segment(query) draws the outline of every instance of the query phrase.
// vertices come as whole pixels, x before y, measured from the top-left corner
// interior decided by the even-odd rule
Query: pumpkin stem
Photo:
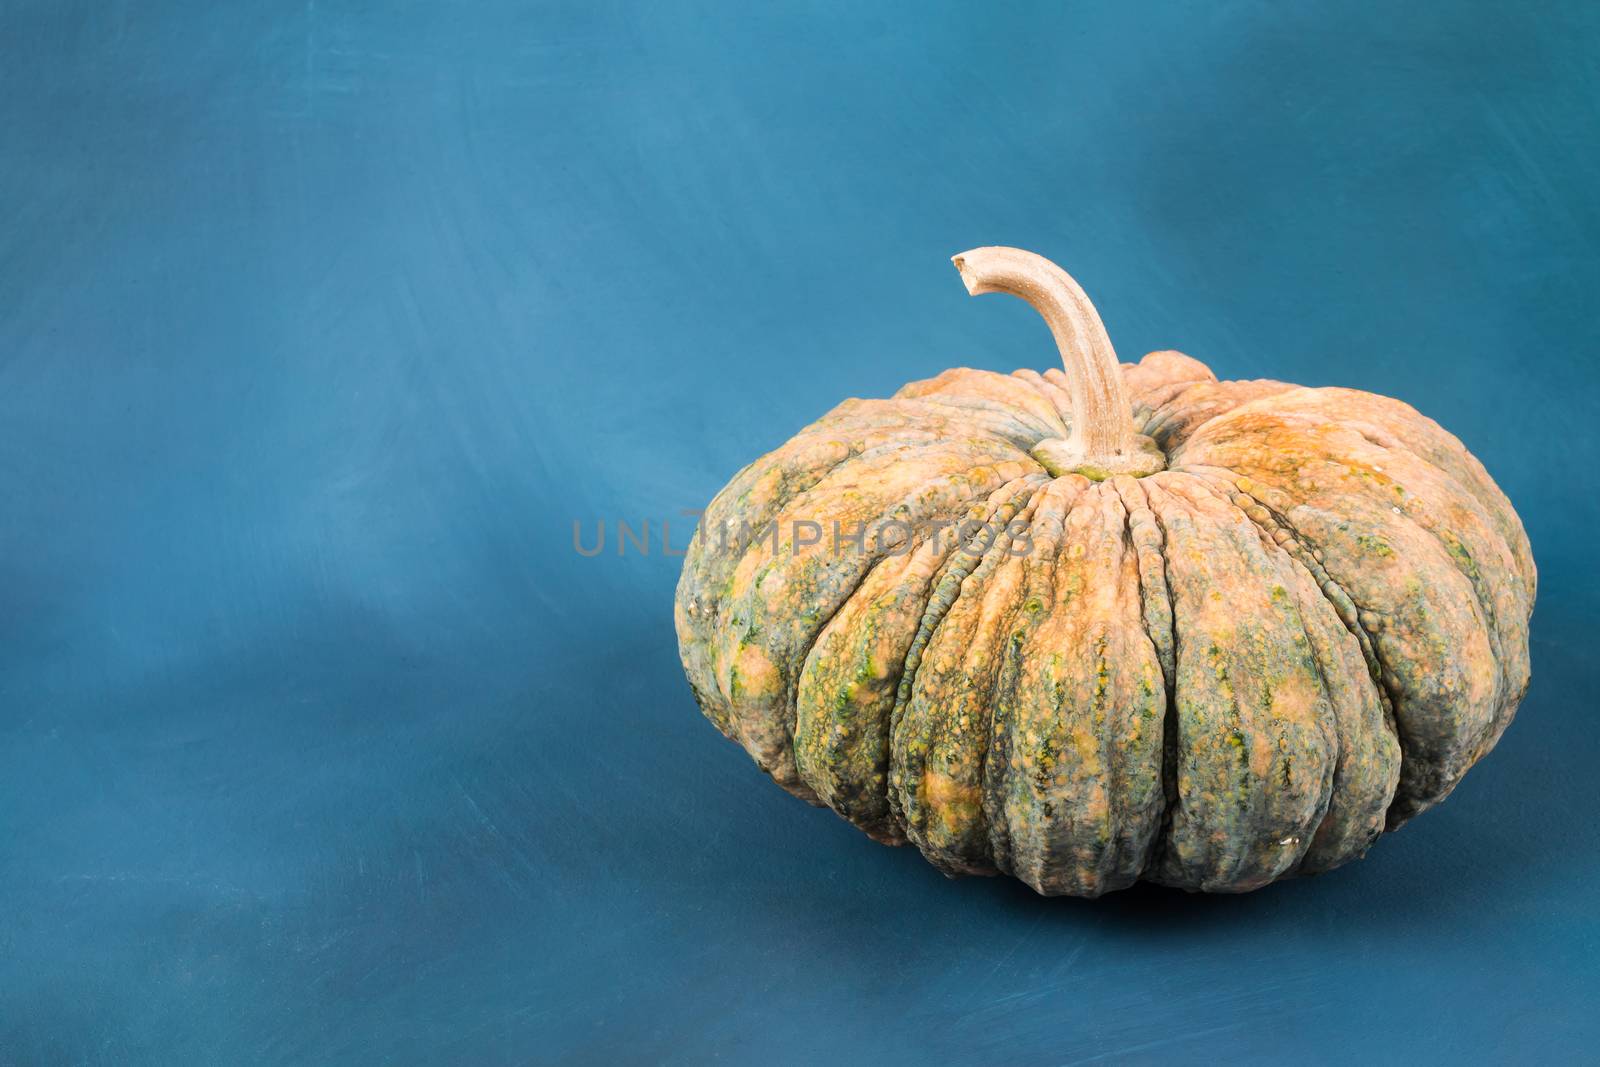
[[[1055,443],[1046,466],[1054,473],[1081,473],[1094,479],[1120,473],[1141,475],[1165,468],[1165,461],[1151,441],[1135,430],[1119,362],[1103,323],[1083,290],[1064,270],[1042,256],[1017,248],[994,246],[973,249],[951,258],[971,295],[1003,292],[1024,299],[1044,318],[1058,345],[1069,386],[1071,404],[1070,437]]]

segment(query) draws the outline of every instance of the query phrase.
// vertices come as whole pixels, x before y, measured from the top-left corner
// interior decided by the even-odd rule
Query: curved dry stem
[[[973,249],[952,258],[970,294],[1005,293],[1024,299],[1046,320],[1059,348],[1069,386],[1072,407],[1070,433],[1065,450],[1074,466],[1115,471],[1128,469],[1131,461],[1149,451],[1133,426],[1130,407],[1117,356],[1099,316],[1083,290],[1064,270],[1042,256],[1017,248],[994,246]]]

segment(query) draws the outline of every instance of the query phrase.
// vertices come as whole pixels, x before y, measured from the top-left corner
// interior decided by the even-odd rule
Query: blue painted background
[[[1587,1056],[1596,1043],[1597,930],[1595,477],[1600,389],[1600,10],[1579,0],[1526,5],[1097,4],[1093,5],[434,3],[0,0],[0,778],[0,1060],[11,1063],[961,1062],[1048,1064],[1203,1056],[1497,1060]],[[1125,358],[1173,345],[1223,374],[1371,388],[1409,400],[1461,436],[1520,507],[1542,568],[1532,691],[1508,736],[1447,803],[1338,873],[1233,899],[1139,889],[1097,902],[1042,899],[1003,881],[947,882],[908,850],[888,850],[781,793],[698,715],[677,664],[670,609],[677,559],[575,553],[572,523],[669,521],[845,395],[878,396],[951,365],[1046,368],[1056,357],[1041,322],[1019,302],[969,300],[946,257],[979,243],[1021,244],[1055,257],[1086,285]]]

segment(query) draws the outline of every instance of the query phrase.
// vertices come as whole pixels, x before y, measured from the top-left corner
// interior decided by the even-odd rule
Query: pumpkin
[[[1065,367],[1003,374],[960,368],[903,387],[890,399],[850,399],[736,475],[709,505],[687,550],[674,610],[682,663],[702,712],[785,790],[842,816],[881,843],[912,843],[945,874],[1012,874],[1042,894],[1099,895],[1142,879],[1190,890],[1240,892],[1359,859],[1379,835],[1443,800],[1507,727],[1529,682],[1528,627],[1537,577],[1526,534],[1505,496],[1459,440],[1403,402],[1357,390],[1218,379],[1202,362],[1169,350],[1120,366],[1098,315],[1076,282],[1045,258],[997,246],[954,257],[969,292],[1017,294],[1046,318]]]

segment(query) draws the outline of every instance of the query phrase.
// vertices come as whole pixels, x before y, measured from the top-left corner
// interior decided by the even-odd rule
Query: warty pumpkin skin
[[[1510,502],[1457,439],[1401,401],[1355,390],[1219,380],[1199,361],[1170,350],[1119,366],[1093,307],[1059,267],[1016,249],[979,249],[955,258],[971,291],[1020,294],[1047,317],[1067,369],[1003,374],[959,368],[904,387],[889,400],[848,400],[740,473],[713,499],[687,552],[674,613],[684,668],[703,713],[788,791],[835,811],[883,843],[911,843],[946,874],[1013,874],[1043,894],[1097,895],[1144,879],[1192,890],[1239,892],[1358,859],[1379,835],[1442,800],[1507,727],[1529,681],[1527,630],[1537,580],[1528,541]]]

